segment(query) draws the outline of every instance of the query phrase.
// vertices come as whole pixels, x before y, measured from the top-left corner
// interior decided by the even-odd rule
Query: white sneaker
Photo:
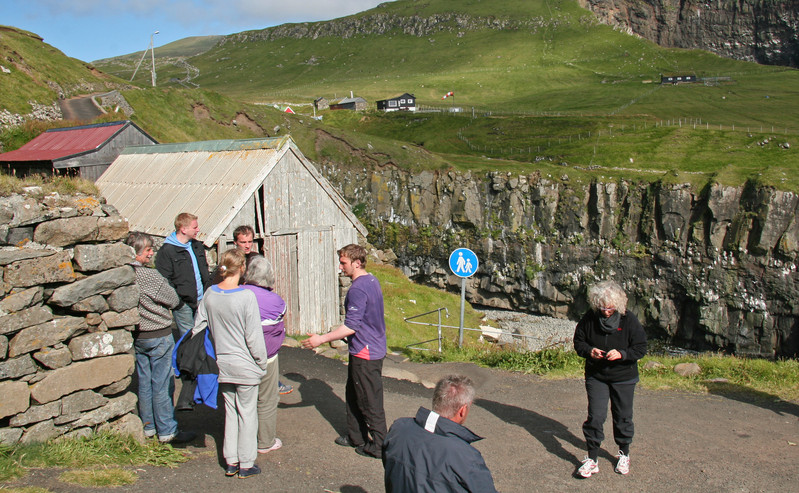
[[[587,456],[582,462],[582,466],[577,470],[578,474],[584,478],[588,478],[599,471],[597,462]]]
[[[625,475],[629,473],[630,465],[630,461],[629,456],[624,454],[620,450],[617,456],[618,460],[617,464],[615,468],[615,472],[620,474]]]
[[[282,442],[279,438],[275,438],[275,442],[274,443],[271,447],[263,449],[258,449],[258,453],[264,454],[273,451],[280,449],[282,446]]]

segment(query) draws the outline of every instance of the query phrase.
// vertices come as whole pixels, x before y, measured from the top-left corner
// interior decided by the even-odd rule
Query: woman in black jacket
[[[646,335],[640,323],[634,314],[626,310],[627,296],[615,281],[603,281],[589,288],[588,297],[591,308],[577,325],[574,337],[574,346],[577,353],[585,359],[585,382],[588,399],[588,416],[583,426],[588,454],[577,472],[580,476],[587,478],[599,471],[597,461],[599,449],[604,438],[603,427],[607,415],[608,399],[611,405],[614,439],[619,448],[615,470],[618,474],[628,474],[630,465],[629,448],[634,434],[633,415],[633,399],[635,387],[639,379],[637,361],[646,354],[647,344]]]

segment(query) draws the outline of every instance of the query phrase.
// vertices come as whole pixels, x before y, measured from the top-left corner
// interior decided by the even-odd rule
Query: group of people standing
[[[291,392],[289,385],[280,390],[278,353],[285,337],[284,317],[287,304],[272,290],[275,280],[274,270],[266,258],[251,252],[254,232],[250,226],[242,226],[233,231],[236,247],[223,253],[213,274],[209,270],[202,243],[196,240],[199,228],[197,215],[182,213],[175,218],[175,231],[167,237],[155,260],[155,269],[148,267],[153,256],[153,239],[144,233],[131,233],[127,241],[137,255],[133,265],[140,290],[139,309],[141,323],[133,335],[139,386],[139,412],[143,423],[145,436],[156,436],[163,443],[185,443],[197,437],[194,433],[178,430],[174,414],[173,354],[175,346],[171,328],[173,319],[180,335],[180,341],[196,337],[207,330],[213,341],[218,386],[225,406],[225,426],[223,452],[227,465],[225,475],[246,478],[261,473],[255,462],[258,453],[266,453],[279,449],[283,444],[276,434],[276,412],[280,393]]]
[[[139,409],[146,436],[156,436],[163,443],[189,442],[196,434],[178,430],[173,403],[172,353],[175,345],[171,330],[173,319],[181,335],[194,338],[207,329],[214,341],[219,387],[225,403],[224,454],[226,476],[251,477],[261,472],[255,462],[258,453],[268,453],[283,446],[275,435],[276,413],[280,392],[278,353],[284,339],[285,301],[271,289],[275,281],[273,268],[265,258],[252,252],[254,232],[248,225],[235,229],[235,248],[222,253],[215,272],[210,274],[202,243],[196,240],[199,227],[196,216],[183,212],[175,219],[175,232],[169,235],[157,255],[154,269],[147,267],[153,256],[153,241],[146,233],[131,233],[128,242],[137,255],[133,264],[140,289],[140,325],[134,335],[139,389]],[[383,297],[379,281],[366,270],[366,250],[355,243],[338,250],[340,271],[353,280],[345,299],[346,316],[342,325],[325,334],[313,334],[300,344],[309,349],[341,338],[349,344],[349,359],[346,392],[347,432],[335,439],[335,444],[354,448],[359,455],[383,460],[386,491],[495,491],[491,475],[480,453],[470,445],[481,438],[463,426],[474,399],[474,386],[467,377],[452,375],[439,380],[434,393],[432,411],[421,407],[415,418],[400,418],[387,430],[383,401],[382,369],[387,350]],[[588,417],[583,425],[588,455],[577,470],[577,476],[587,478],[598,472],[598,453],[604,437],[603,428],[610,400],[614,439],[619,448],[615,470],[622,475],[630,471],[629,447],[633,437],[633,395],[638,378],[637,361],[646,354],[646,334],[634,314],[626,310],[627,298],[621,287],[611,280],[592,285],[588,294],[590,308],[575,328],[574,349],[585,360],[585,383],[588,399]]]

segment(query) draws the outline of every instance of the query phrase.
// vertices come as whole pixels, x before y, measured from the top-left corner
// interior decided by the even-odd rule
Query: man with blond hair
[[[198,216],[183,211],[177,216],[174,223],[176,229],[165,240],[156,257],[155,264],[158,271],[166,278],[176,291],[180,299],[180,304],[173,311],[173,316],[181,336],[193,328],[196,310],[205,290],[210,284],[210,274],[203,244],[196,239],[199,232]]]
[[[384,443],[383,459],[385,488],[387,493],[414,492],[470,492],[489,493],[496,492],[491,474],[478,450],[470,444],[481,439],[463,425],[473,402],[475,393],[472,381],[468,377],[457,375],[443,377],[436,385],[433,398],[433,412],[420,406],[415,418],[400,418],[393,423]]]

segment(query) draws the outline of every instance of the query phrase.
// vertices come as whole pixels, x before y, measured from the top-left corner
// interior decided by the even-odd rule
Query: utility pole
[[[151,78],[153,87],[156,87],[156,73],[155,69],[154,50],[153,36],[160,33],[157,29],[151,36],[150,48],[152,63]]]
[[[154,35],[159,34],[160,31],[156,30],[155,32],[151,34],[151,38],[150,43],[148,47],[144,52],[136,67],[133,74],[130,79],[131,82],[134,78],[144,59],[148,50],[150,50],[152,58],[152,63],[151,76],[152,86],[155,87],[156,85],[156,78],[154,56],[154,49],[153,51],[154,43]]]

